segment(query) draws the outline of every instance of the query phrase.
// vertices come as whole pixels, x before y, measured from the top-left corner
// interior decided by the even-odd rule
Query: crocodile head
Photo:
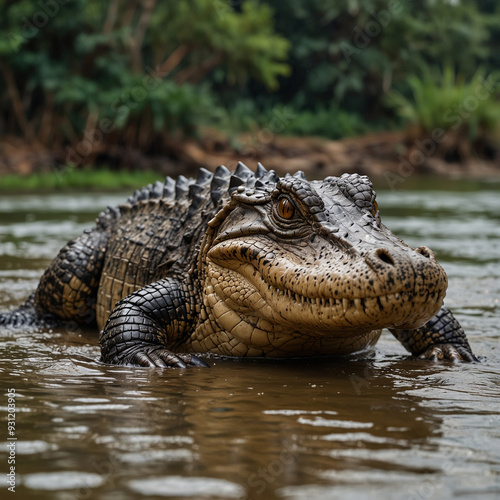
[[[211,221],[201,251],[205,279],[204,298],[206,319],[218,336],[219,352],[234,355],[258,355],[281,356],[354,352],[377,340],[381,328],[413,329],[421,326],[434,316],[441,307],[447,287],[447,277],[431,251],[425,247],[411,248],[382,224],[371,182],[367,177],[354,174],[308,182],[302,173],[281,178],[259,166],[257,173],[235,182],[233,175],[229,191],[231,195],[223,207]]]

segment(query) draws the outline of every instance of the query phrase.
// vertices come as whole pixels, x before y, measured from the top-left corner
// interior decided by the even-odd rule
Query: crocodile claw
[[[188,354],[176,354],[166,349],[160,348],[155,349],[149,349],[140,351],[135,354],[130,361],[132,365],[147,367],[174,368],[187,368],[188,366],[199,367],[206,367],[210,366],[194,355]]]
[[[458,361],[473,362],[477,362],[478,360],[472,353],[472,352],[462,345],[446,344],[436,344],[431,346],[423,353],[419,357],[424,359],[428,359],[433,361],[444,360],[449,360],[454,362]]]
[[[200,367],[209,368],[209,365],[204,361],[196,356],[189,354],[180,354],[179,357],[183,359],[185,363],[189,366]]]

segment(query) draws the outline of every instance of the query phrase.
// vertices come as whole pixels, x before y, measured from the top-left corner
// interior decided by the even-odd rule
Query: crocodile
[[[221,165],[213,173],[202,168],[195,180],[180,175],[176,181],[169,177],[138,190],[123,204],[105,209],[97,218],[94,226],[63,247],[44,273],[36,290],[20,308],[0,314],[0,324],[21,327],[28,324],[47,325],[65,321],[97,326],[100,332],[101,359],[104,363],[153,367],[208,366],[202,358],[211,354],[235,357],[290,357],[344,355],[360,351],[375,344],[386,327],[412,355],[433,360],[476,361],[461,325],[443,303],[447,287],[447,275],[428,247],[411,248],[382,224],[373,186],[368,177],[352,173],[309,182],[302,171],[282,177],[258,164],[254,172],[240,162],[233,172]]]

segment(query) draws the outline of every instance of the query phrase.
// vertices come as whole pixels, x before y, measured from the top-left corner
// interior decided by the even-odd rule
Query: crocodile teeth
[[[343,299],[342,300],[342,304],[344,313],[346,313],[349,307],[349,300],[345,298]]]
[[[354,306],[358,310],[362,310],[365,306],[364,299],[360,298],[356,298],[351,300],[347,298],[340,299],[315,297],[308,297],[292,291],[291,289],[285,289],[275,288],[268,284],[268,290],[277,295],[283,295],[287,297],[291,300],[301,304],[302,306],[307,305],[311,306],[315,305],[319,308],[323,307],[336,308],[342,308],[344,313],[347,313],[350,307]]]

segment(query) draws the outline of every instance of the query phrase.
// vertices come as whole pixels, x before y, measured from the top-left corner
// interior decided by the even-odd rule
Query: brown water
[[[500,230],[500,190],[490,187],[464,193],[452,188],[448,191],[379,192],[383,222],[413,245],[425,244],[434,249],[451,278],[447,302],[464,326],[481,364],[435,363],[412,359],[388,332],[373,350],[343,359],[269,361],[208,359],[211,369],[159,370],[100,365],[96,332],[82,332],[75,326],[53,331],[0,331],[0,376],[2,391],[0,434],[1,498],[7,498],[8,444],[8,389],[15,389],[15,477],[17,498],[34,499],[248,498],[263,499],[496,499],[500,498]],[[35,288],[42,270],[66,241],[88,227],[99,209],[122,200],[123,196],[103,194],[53,195],[0,195],[0,310],[19,303]]]

